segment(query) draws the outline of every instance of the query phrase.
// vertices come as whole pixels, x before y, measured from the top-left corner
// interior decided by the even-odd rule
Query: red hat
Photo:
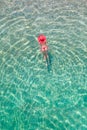
[[[40,44],[44,44],[46,41],[46,36],[42,34],[38,36],[38,41]]]

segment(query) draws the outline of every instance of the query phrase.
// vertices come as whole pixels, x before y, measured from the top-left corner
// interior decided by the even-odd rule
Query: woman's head
[[[40,45],[46,44],[46,36],[42,34],[38,36],[38,41]]]

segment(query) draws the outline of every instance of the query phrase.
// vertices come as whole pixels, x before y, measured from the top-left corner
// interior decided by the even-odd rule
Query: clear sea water
[[[87,130],[87,0],[0,0],[0,130]],[[49,52],[50,64],[46,67],[46,61],[44,61],[43,56],[40,51],[40,48],[37,42],[37,36],[42,33],[45,34],[47,38],[49,48]]]

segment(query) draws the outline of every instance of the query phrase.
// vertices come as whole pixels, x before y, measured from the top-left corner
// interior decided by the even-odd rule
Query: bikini
[[[46,45],[42,45],[41,50],[43,52],[47,51],[48,50],[48,46]]]

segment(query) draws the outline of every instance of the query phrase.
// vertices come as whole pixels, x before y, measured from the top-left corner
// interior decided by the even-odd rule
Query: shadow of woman
[[[53,58],[50,52],[48,52],[48,57],[46,59],[47,68],[48,72],[50,72],[52,68],[52,60]]]

